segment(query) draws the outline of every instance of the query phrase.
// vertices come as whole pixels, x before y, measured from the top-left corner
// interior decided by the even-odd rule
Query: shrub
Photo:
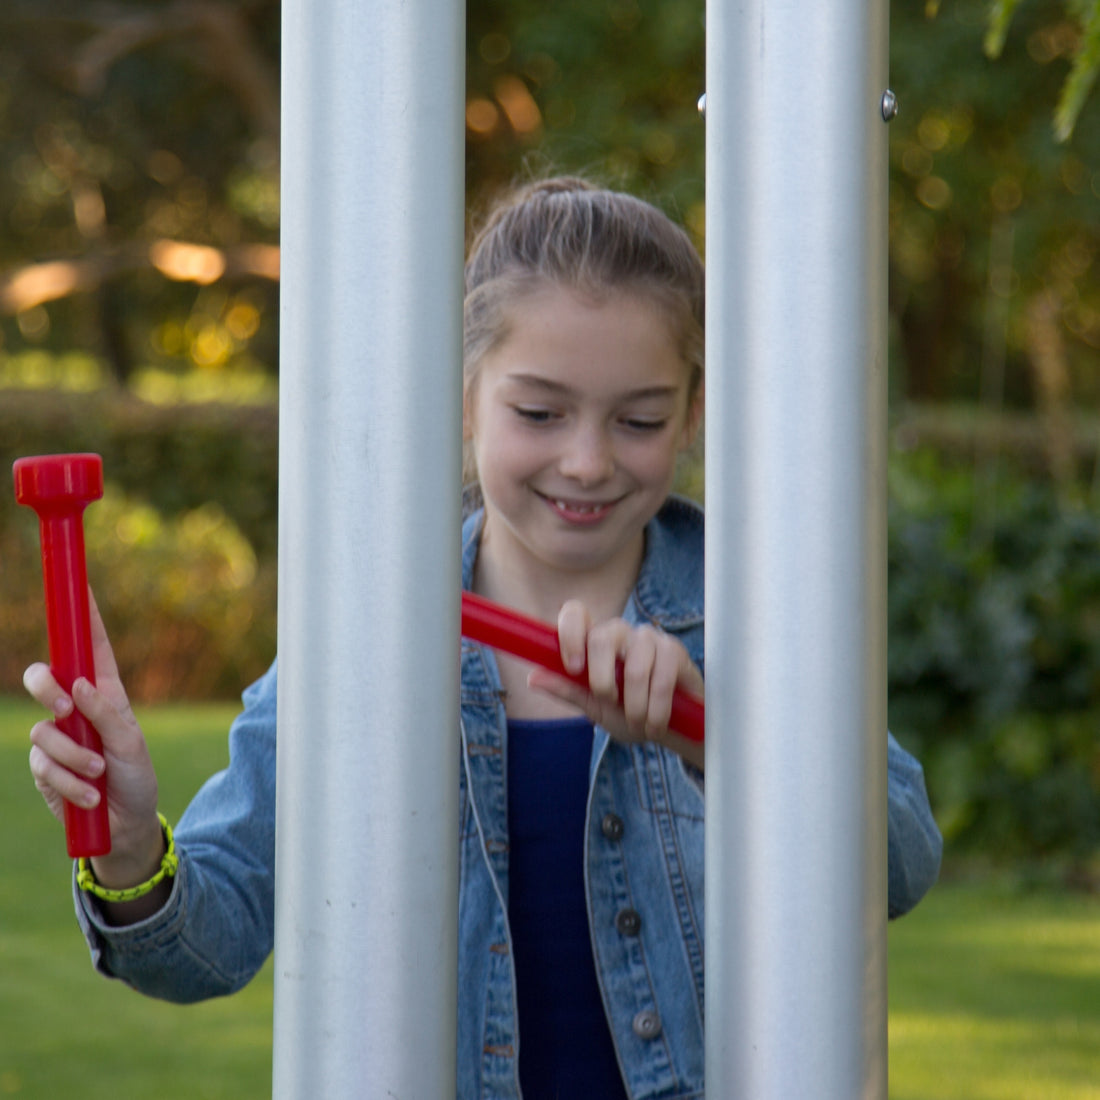
[[[219,505],[244,534],[262,561],[274,557],[277,547],[277,409],[275,405],[182,404],[171,406],[155,406],[117,390],[101,389],[89,393],[0,389],[0,464],[9,471],[14,460],[20,456],[93,450],[103,456],[105,476],[127,494],[147,500],[164,516],[172,517],[213,502]],[[0,492],[0,532],[11,524],[16,506],[11,491]]]
[[[114,641],[125,682],[136,699],[189,698],[234,695],[265,668],[274,654],[277,527],[277,408],[273,405],[153,405],[116,390],[92,387],[85,392],[24,389],[0,390],[0,460],[6,469],[21,455],[92,450],[104,456],[106,496],[84,512],[90,577]],[[33,512],[17,507],[9,484],[0,495],[0,691],[19,691],[24,666],[47,652],[37,527]]]
[[[124,683],[136,701],[232,696],[264,670],[275,652],[275,562],[259,563],[248,541],[217,504],[208,504],[167,519],[146,502],[135,501],[108,483],[103,499],[84,512],[89,578],[110,633]],[[28,521],[0,534],[5,595],[0,604],[0,679],[5,689],[15,689],[26,663],[46,655],[45,621],[36,524],[28,512]]]
[[[891,728],[924,760],[937,817],[947,839],[960,848],[979,848],[1006,856],[1063,854],[1080,862],[1096,852],[1100,838],[1100,640],[1100,518],[1087,506],[1062,501],[1050,485],[1002,475],[994,491],[965,468],[946,466],[931,452],[893,456],[890,475],[889,550],[889,707]]]

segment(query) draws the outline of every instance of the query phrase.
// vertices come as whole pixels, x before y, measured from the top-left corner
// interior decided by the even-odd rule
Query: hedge
[[[269,664],[275,649],[277,516],[277,407],[203,404],[159,407],[110,388],[82,394],[24,390],[0,390],[0,457],[8,470],[17,456],[91,450],[104,456],[105,498],[85,511],[89,576],[113,638],[125,682],[134,697],[145,701],[234,695]],[[10,489],[0,493],[0,692],[20,690],[22,671],[28,661],[45,653],[45,634],[36,519],[30,511],[17,506]]]
[[[165,516],[176,516],[212,502],[220,506],[245,535],[261,558],[274,556],[277,544],[277,451],[278,413],[275,404],[254,405],[192,404],[157,406],[111,388],[84,393],[0,389],[0,461],[7,470],[18,456],[91,450],[104,456],[105,479],[126,493],[150,501]],[[16,507],[11,492],[0,492],[0,526],[11,523],[10,510]]]
[[[1087,497],[1071,501],[1045,481],[1019,478],[1004,469],[994,482],[977,476],[966,466],[951,466],[931,451],[892,456],[889,525],[889,713],[892,730],[923,759],[940,826],[956,847],[987,851],[1008,859],[1024,855],[1053,858],[1093,877],[1100,846],[1100,552],[1100,515]]]

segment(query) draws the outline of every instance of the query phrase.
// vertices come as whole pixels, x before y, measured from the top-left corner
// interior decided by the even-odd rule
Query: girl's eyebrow
[[[512,372],[507,375],[508,381],[513,381],[565,397],[575,396],[575,392],[572,388],[556,380],[539,375],[522,372]],[[680,387],[672,384],[650,386],[628,391],[621,395],[622,400],[641,400],[649,398],[657,398],[674,397],[678,395]]]

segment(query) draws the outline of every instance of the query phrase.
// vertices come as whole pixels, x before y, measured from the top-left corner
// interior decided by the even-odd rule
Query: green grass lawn
[[[1073,894],[1029,892],[989,884],[939,884],[913,913],[892,925],[889,936],[890,996],[890,1095],[893,1100],[1100,1100],[1100,899]]]
[[[231,998],[183,1008],[154,1002],[93,974],[72,913],[63,832],[39,801],[26,765],[27,733],[38,712],[27,702],[0,699],[0,1023],[0,1095],[49,1100],[78,1092],[82,1100],[198,1100],[221,1097],[245,1100],[270,1096],[272,978],[270,962],[247,989]],[[940,884],[915,912],[890,927],[890,1093],[892,1100],[1100,1100],[1100,900],[1076,895],[1024,893],[986,882]],[[174,821],[205,777],[226,763],[226,734],[235,706],[157,708],[140,714],[159,771],[162,809]]]
[[[73,915],[68,861],[62,827],[50,816],[35,789],[27,765],[29,727],[41,716],[32,703],[0,699],[0,1040],[0,1095],[47,1100],[78,1095],[84,1100],[241,1100],[270,1096],[272,978],[270,965],[239,995],[193,1006],[176,1006],[151,1000],[94,973]],[[228,762],[226,732],[237,707],[223,705],[158,709],[140,713],[158,771],[162,810],[174,822],[205,778]]]

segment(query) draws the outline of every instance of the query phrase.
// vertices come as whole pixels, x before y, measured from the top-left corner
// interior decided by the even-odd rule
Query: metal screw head
[[[697,102],[697,110],[704,118],[706,113],[706,93],[704,92],[699,98]]]
[[[888,123],[896,117],[899,109],[896,95],[888,88],[883,94],[881,101],[881,113],[884,121]]]

